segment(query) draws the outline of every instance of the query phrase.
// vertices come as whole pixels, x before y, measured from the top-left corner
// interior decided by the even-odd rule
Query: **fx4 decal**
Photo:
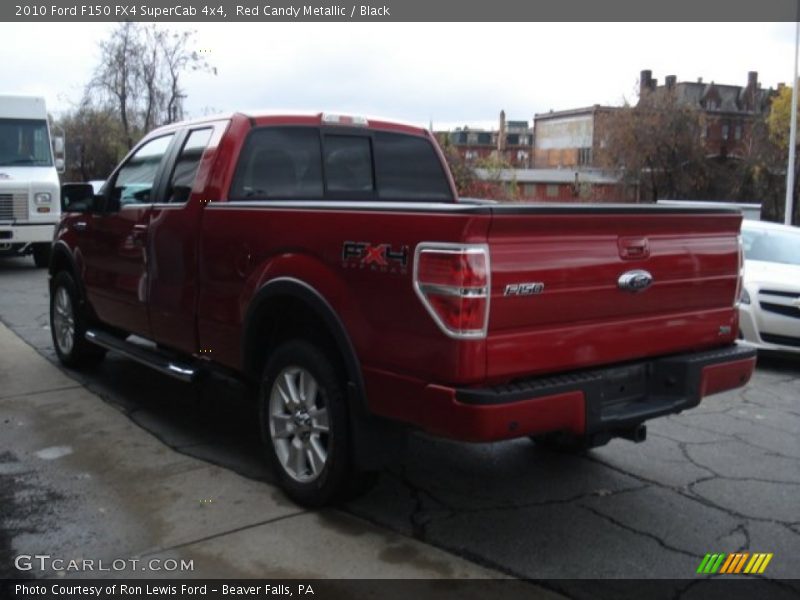
[[[367,269],[381,272],[403,274],[407,273],[408,257],[409,253],[408,246],[403,245],[396,248],[387,243],[373,244],[366,242],[359,242],[345,241],[342,248],[342,260],[344,268]]]

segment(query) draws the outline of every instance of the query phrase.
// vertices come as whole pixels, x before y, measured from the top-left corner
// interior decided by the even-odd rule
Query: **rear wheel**
[[[88,342],[84,337],[87,326],[87,322],[79,301],[80,297],[73,277],[66,271],[61,271],[54,277],[50,299],[50,326],[55,349],[59,359],[66,367],[79,368],[97,363],[104,357],[105,353],[103,349]]]
[[[296,502],[305,506],[320,506],[341,500],[353,489],[354,479],[349,450],[348,416],[343,382],[327,352],[306,340],[293,340],[280,345],[271,355],[264,370],[259,398],[261,429],[267,452],[282,488]]]
[[[51,244],[47,243],[37,243],[33,245],[33,257],[36,268],[44,268],[49,266],[51,251]]]

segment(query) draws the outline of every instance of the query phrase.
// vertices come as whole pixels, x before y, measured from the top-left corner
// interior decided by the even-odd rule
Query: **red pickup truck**
[[[238,114],[165,126],[147,135],[117,168],[96,196],[86,184],[66,184],[62,192],[64,216],[57,230],[50,267],[51,321],[56,354],[67,367],[94,364],[110,349],[187,382],[205,371],[220,371],[249,383],[256,393],[266,450],[285,491],[300,504],[321,505],[352,491],[357,474],[380,466],[409,427],[457,440],[484,442],[528,436],[545,444],[581,448],[603,444],[616,435],[640,442],[645,436],[644,420],[697,406],[703,396],[745,385],[755,368],[754,351],[735,345],[742,262],[739,237],[741,214],[728,210],[622,205],[499,204],[459,198],[441,152],[428,130],[397,123],[338,115]]]

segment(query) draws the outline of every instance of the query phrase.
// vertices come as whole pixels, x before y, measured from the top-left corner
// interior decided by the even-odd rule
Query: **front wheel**
[[[259,398],[261,429],[267,452],[283,490],[298,504],[315,507],[332,503],[343,498],[352,484],[352,471],[348,449],[349,439],[348,422],[344,386],[329,355],[313,344],[304,340],[293,340],[280,345],[271,355],[264,370]]]
[[[80,368],[97,363],[104,357],[105,351],[101,348],[92,344],[85,339],[86,325],[85,316],[80,306],[77,286],[72,276],[67,271],[61,271],[54,278],[51,291],[50,302],[50,327],[56,353],[60,361],[66,366],[74,368]]]

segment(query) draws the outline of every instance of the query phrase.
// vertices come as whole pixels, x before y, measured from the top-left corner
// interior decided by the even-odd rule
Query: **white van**
[[[57,137],[52,145],[47,112],[44,99],[40,97],[7,95],[0,95],[0,255],[16,255],[32,253],[37,267],[45,267],[48,263],[55,225],[60,218],[60,185],[58,174],[64,167],[64,137]]]

